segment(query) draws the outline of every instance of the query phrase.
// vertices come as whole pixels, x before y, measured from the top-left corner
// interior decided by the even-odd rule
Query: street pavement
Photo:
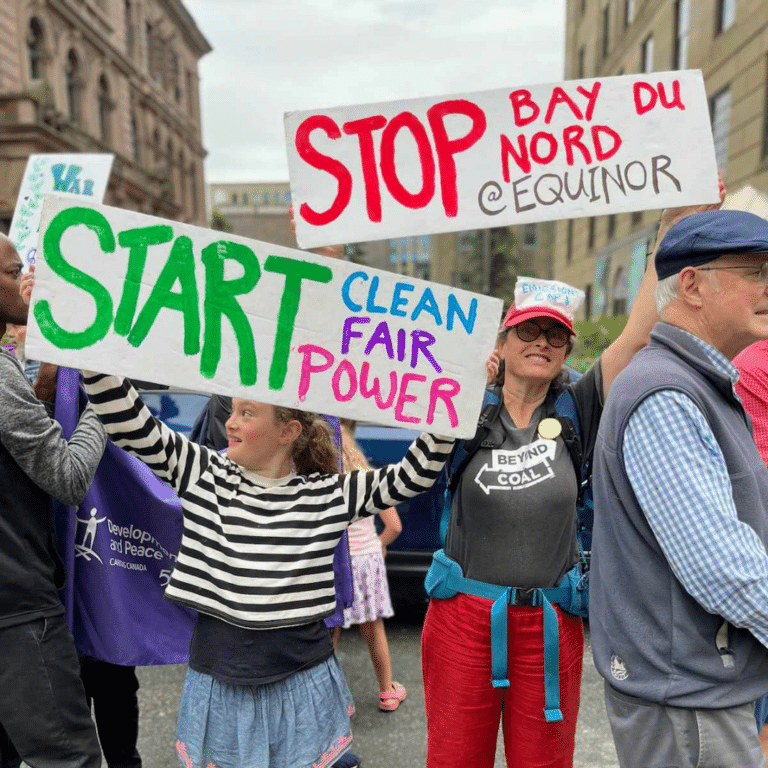
[[[425,761],[425,737],[424,706],[420,659],[420,627],[423,613],[418,610],[400,613],[386,624],[395,678],[408,688],[408,697],[396,712],[383,713],[378,710],[378,689],[367,649],[355,628],[342,632],[338,653],[355,700],[356,714],[353,720],[354,751],[362,757],[362,768],[423,768]],[[185,667],[179,666],[143,668],[139,670],[141,712],[139,746],[145,768],[175,768],[179,765],[174,751],[174,728]],[[602,683],[593,666],[590,647],[587,640],[574,768],[619,768],[603,705]],[[494,768],[504,768],[503,748],[500,741]]]

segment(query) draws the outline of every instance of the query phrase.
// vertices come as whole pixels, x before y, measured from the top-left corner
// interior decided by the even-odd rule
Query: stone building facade
[[[67,152],[113,152],[116,156],[104,203],[201,225],[205,225],[205,198],[199,96],[198,61],[212,49],[180,0],[5,0],[0,5],[0,230],[8,230],[27,157],[34,153]]]
[[[730,192],[748,185],[768,194],[768,4],[761,0],[567,0],[565,59],[565,79],[574,79],[657,71],[702,69],[706,86],[717,159]],[[641,212],[556,222],[554,276],[585,289],[588,298],[585,315],[594,319],[603,314],[624,314],[630,307],[645,268],[646,254],[655,239],[659,211]]]

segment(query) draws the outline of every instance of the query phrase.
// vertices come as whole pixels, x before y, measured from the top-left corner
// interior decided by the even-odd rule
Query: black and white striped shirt
[[[224,456],[186,439],[153,417],[130,384],[119,377],[87,374],[84,382],[90,400],[113,442],[141,459],[162,480],[170,485],[180,497],[184,517],[183,536],[175,567],[165,593],[167,598],[243,628],[274,628],[307,623],[334,613],[333,552],[344,530],[358,517],[369,516],[429,489],[438,475],[453,448],[454,441],[423,434],[416,439],[401,462],[371,471],[359,471],[344,475],[314,473],[308,476],[293,475],[267,487],[254,481],[254,475]]]

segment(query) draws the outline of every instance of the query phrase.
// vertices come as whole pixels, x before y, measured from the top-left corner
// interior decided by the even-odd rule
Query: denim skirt
[[[349,749],[352,741],[350,718],[354,711],[351,694],[336,656],[332,655],[329,659],[280,681],[260,686],[234,685],[221,682],[210,676],[188,669],[181,698],[176,732],[178,757],[184,768],[327,768]]]

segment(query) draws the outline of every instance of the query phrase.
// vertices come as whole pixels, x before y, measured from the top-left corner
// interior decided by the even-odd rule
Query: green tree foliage
[[[628,320],[628,315],[603,316],[597,321],[582,320],[574,323],[577,334],[577,341],[574,351],[567,361],[570,366],[582,372],[587,370],[607,347],[616,340],[623,330]]]
[[[216,208],[212,212],[210,226],[211,229],[229,233],[233,231],[234,227],[227,217]]]

